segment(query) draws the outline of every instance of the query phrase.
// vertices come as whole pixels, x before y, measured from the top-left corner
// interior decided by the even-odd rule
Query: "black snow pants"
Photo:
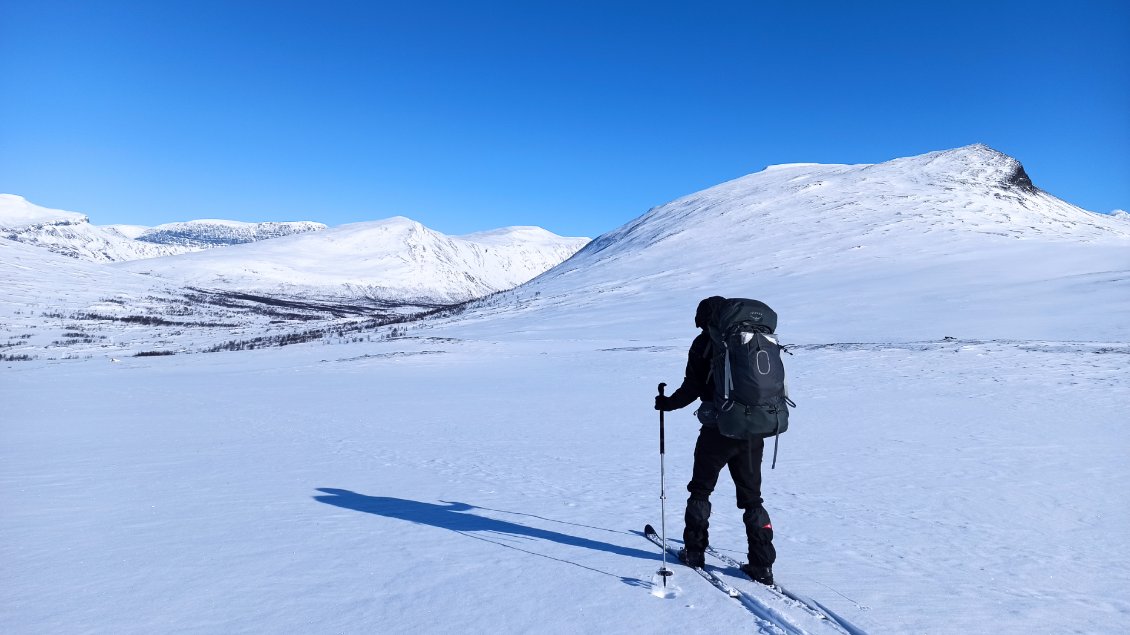
[[[764,443],[762,439],[744,441],[722,436],[714,426],[702,426],[695,448],[692,478],[687,487],[690,494],[685,515],[684,542],[688,550],[704,551],[709,543],[708,530],[711,507],[709,497],[716,485],[722,468],[727,465],[736,488],[737,506],[744,511],[743,518],[747,537],[749,562],[756,566],[771,566],[775,560],[776,554],[772,543],[773,533],[770,517],[762,505],[761,488],[761,465]]]

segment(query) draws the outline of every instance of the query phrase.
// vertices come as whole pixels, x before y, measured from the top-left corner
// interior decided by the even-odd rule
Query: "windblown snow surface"
[[[842,633],[780,602],[771,621],[724,595],[689,570],[674,564],[678,597],[659,600],[647,588],[661,557],[638,533],[645,523],[660,526],[658,424],[651,402],[657,383],[681,380],[696,301],[710,294],[758,297],[778,309],[793,397],[798,401],[774,471],[764,466],[764,496],[776,530],[777,579],[870,633],[1116,633],[1130,622],[1130,526],[1126,367],[1130,354],[1130,225],[1078,209],[1032,187],[1016,161],[980,145],[869,166],[804,165],[774,168],[671,202],[604,236],[534,282],[402,330],[390,339],[211,354],[13,362],[0,365],[0,505],[0,632],[109,632]],[[666,415],[667,537],[677,541],[697,426],[689,409]],[[712,544],[744,560],[744,536],[731,482],[724,474],[713,499]],[[727,581],[771,604],[764,591],[721,567]],[[58,280],[44,270],[44,295]]]

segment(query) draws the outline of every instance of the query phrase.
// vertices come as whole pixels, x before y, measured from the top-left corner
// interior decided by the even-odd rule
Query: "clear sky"
[[[982,142],[1021,160],[1037,186],[1094,212],[1130,207],[1130,1],[829,2],[549,1],[200,1],[0,0],[0,192],[23,195],[37,204],[87,213],[95,224],[154,224],[196,218],[320,221],[332,225],[404,214],[449,235],[520,223],[540,225],[563,235],[598,236],[673,198],[782,162],[868,163]]]

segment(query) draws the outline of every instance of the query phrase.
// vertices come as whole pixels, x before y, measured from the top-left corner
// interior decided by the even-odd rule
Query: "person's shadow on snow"
[[[512,543],[530,539],[550,541],[569,546],[589,549],[654,561],[660,558],[656,553],[576,536],[468,513],[477,507],[465,503],[449,502],[438,504],[388,497],[362,495],[348,490],[329,488],[317,488],[326,495],[313,496],[315,501],[343,508],[450,530],[475,538],[528,553],[557,560],[609,575],[613,575],[581,564],[530,551]],[[638,585],[643,581],[615,576],[630,585]]]

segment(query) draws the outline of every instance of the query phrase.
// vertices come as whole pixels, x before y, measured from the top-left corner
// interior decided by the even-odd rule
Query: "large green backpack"
[[[795,406],[788,397],[781,347],[774,334],[777,324],[777,314],[761,301],[736,298],[720,303],[708,323],[707,330],[711,340],[711,370],[714,396],[712,409],[719,432],[725,436],[738,439],[764,438],[778,435],[788,429],[790,405]]]

